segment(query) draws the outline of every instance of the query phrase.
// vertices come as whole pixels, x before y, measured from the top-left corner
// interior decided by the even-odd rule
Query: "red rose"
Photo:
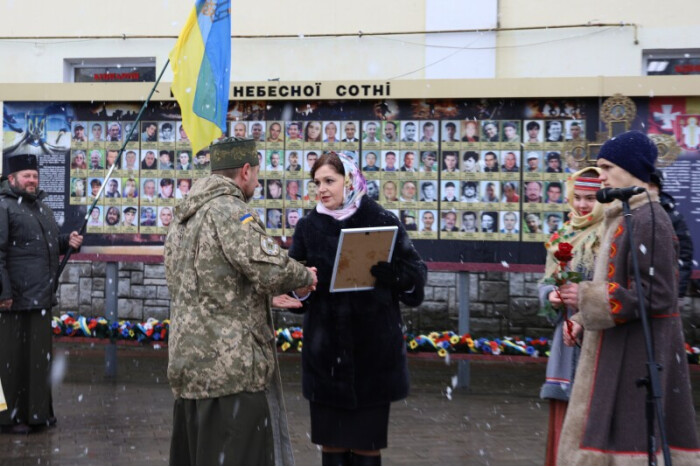
[[[561,262],[568,262],[572,260],[573,256],[572,252],[573,246],[569,243],[563,242],[558,244],[558,250],[554,254],[555,258]]]

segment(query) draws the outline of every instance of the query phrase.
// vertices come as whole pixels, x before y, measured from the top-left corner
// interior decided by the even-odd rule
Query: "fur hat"
[[[655,171],[654,165],[656,161],[658,153],[656,145],[643,133],[637,130],[633,130],[621,134],[609,140],[603,144],[598,155],[598,159],[602,158],[607,160],[622,168],[643,182],[649,182],[651,174]]]
[[[20,171],[27,170],[33,170],[38,171],[38,164],[36,155],[30,154],[20,154],[6,158],[6,164],[7,170],[2,171],[7,175],[12,174]]]

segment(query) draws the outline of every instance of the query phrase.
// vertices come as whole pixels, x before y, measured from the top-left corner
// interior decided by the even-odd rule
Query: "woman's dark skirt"
[[[346,409],[310,402],[311,424],[311,439],[314,444],[331,447],[364,450],[379,450],[387,447],[387,438],[390,404],[354,409]]]

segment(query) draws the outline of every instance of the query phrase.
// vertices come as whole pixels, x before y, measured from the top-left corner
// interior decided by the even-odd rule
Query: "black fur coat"
[[[418,306],[423,300],[427,269],[398,219],[365,195],[356,213],[342,222],[314,211],[298,222],[289,255],[298,260],[305,261],[307,266],[318,268],[319,287],[304,302],[304,344],[302,353],[303,371],[303,394],[309,401],[345,408],[368,407],[402,399],[408,395],[409,383],[402,319],[399,307],[399,300],[409,306]],[[391,265],[412,277],[412,287],[406,291],[392,290],[378,286],[369,291],[329,293],[330,281],[341,229],[395,225],[399,227]]]

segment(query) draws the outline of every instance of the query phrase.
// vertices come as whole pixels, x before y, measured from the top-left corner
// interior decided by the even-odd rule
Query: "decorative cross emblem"
[[[676,118],[682,112],[672,112],[673,105],[669,104],[661,105],[663,112],[654,112],[653,116],[655,120],[660,120],[664,123],[661,128],[667,130],[673,130],[673,122]]]

